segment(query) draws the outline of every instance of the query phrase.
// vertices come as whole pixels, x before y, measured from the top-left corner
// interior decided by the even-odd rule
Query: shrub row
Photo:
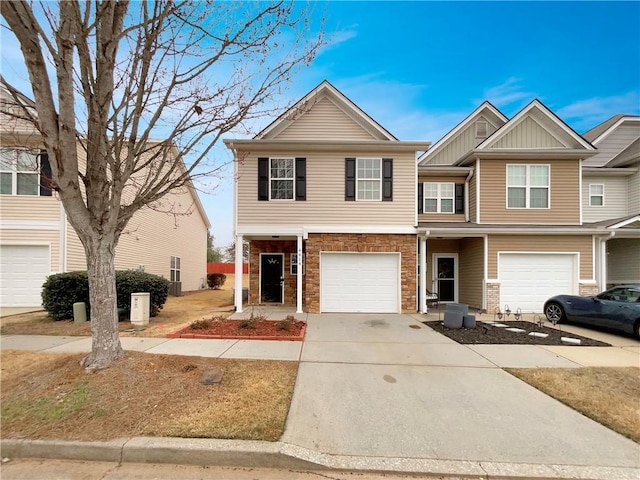
[[[73,302],[84,302],[90,312],[88,276],[86,271],[76,271],[65,273],[55,274],[48,277],[43,286],[42,293],[43,306],[50,316],[56,320],[63,320],[73,318]],[[169,283],[165,278],[151,274],[134,270],[116,271],[116,288],[118,308],[124,310],[128,318],[131,306],[131,293],[150,292],[150,316],[156,316],[163,307],[168,295]]]

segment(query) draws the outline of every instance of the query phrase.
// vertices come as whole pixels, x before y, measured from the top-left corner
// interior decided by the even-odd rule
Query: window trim
[[[269,157],[268,168],[268,201],[285,202],[296,201],[296,161],[295,157],[286,157]],[[291,181],[292,185],[292,198],[272,198],[272,180],[280,180]],[[282,178],[278,177],[274,178],[272,176],[272,160],[287,160],[292,162],[292,169],[293,175],[292,177]]]
[[[179,256],[170,256],[170,269],[169,278],[171,282],[181,282],[181,261]]]
[[[596,183],[594,184],[589,184],[589,206],[592,207],[597,208],[604,207],[605,205],[605,185],[602,183]],[[593,194],[590,188],[594,186],[598,186],[602,187],[602,193],[598,194]],[[602,201],[603,202],[599,205],[594,205],[592,201],[594,197],[601,197]]]
[[[11,174],[11,192],[0,194],[4,196],[35,197],[45,196],[41,194],[41,177],[42,159],[41,161],[42,152],[40,151],[34,154],[30,149],[13,147],[2,147],[2,151],[9,151],[13,154],[11,169],[3,169],[0,165],[0,173],[7,174]],[[36,193],[30,194],[18,193],[18,175],[29,175],[37,177],[36,186]],[[23,152],[34,156],[36,161],[35,170],[18,170],[18,154]]]
[[[535,163],[531,164],[516,164],[506,164],[505,190],[506,194],[506,210],[549,210],[551,207],[551,168],[550,164],[539,164]],[[532,186],[530,181],[531,177],[530,172],[530,167],[547,167],[547,186]],[[513,207],[509,206],[509,188],[525,188],[525,207]],[[532,189],[541,189],[546,187],[547,193],[547,207],[530,207],[531,196],[530,193]],[[525,185],[509,185],[509,167],[526,167],[525,176]]]
[[[365,202],[379,202],[383,200],[383,159],[380,157],[356,157],[355,168],[355,200]],[[359,198],[359,190],[358,185],[360,181],[374,181],[377,179],[367,178],[359,178],[358,174],[359,170],[359,162],[362,160],[374,160],[378,162],[378,169],[379,173],[378,182],[379,187],[378,192],[379,193],[378,198],[370,199]]]
[[[455,182],[423,182],[423,213],[428,214],[455,214],[456,212],[455,204],[456,198],[456,191]],[[437,192],[436,197],[427,196],[427,184],[433,184],[437,185]],[[441,193],[442,189],[442,185],[450,185],[452,189],[452,193],[451,197],[443,197]],[[426,201],[435,198],[436,200],[436,211],[428,211],[426,207]],[[442,200],[446,200],[451,200],[451,211],[442,211]]]
[[[297,253],[291,253],[290,256],[290,274],[293,275],[297,275]],[[305,273],[305,254],[302,254],[301,258],[302,260],[302,274],[304,277]]]

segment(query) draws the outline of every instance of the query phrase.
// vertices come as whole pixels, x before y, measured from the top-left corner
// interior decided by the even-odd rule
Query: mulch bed
[[[170,338],[220,339],[241,339],[264,340],[288,340],[299,341],[303,340],[307,322],[301,321],[288,322],[288,329],[278,329],[279,321],[263,320],[254,321],[253,326],[248,328],[241,328],[240,325],[246,320],[220,320],[211,322],[211,325],[207,328],[194,329],[190,325],[166,336]]]
[[[540,345],[575,345],[561,341],[561,337],[568,337],[581,340],[580,344],[574,346],[610,346],[610,344],[574,334],[524,321],[506,321],[500,322],[509,326],[525,330],[525,332],[512,332],[500,327],[495,327],[490,323],[478,321],[475,329],[450,329],[445,327],[441,321],[429,321],[424,323],[436,331],[461,344],[517,344]],[[548,333],[549,337],[543,338],[529,335],[530,332]]]

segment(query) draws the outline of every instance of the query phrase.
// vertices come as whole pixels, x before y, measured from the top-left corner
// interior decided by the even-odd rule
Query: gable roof
[[[499,129],[481,143],[476,150],[484,150],[505,147],[499,142],[529,118],[547,134],[547,139],[551,140],[555,140],[554,145],[545,146],[542,148],[554,148],[583,149],[591,151],[596,150],[593,146],[576,132],[547,107],[536,98],[526,106]]]
[[[488,114],[494,116],[499,125],[495,125],[498,129],[507,122],[508,118],[498,109],[488,101],[485,101],[480,105],[470,114],[444,136],[434,144],[431,148],[421,155],[418,159],[419,164],[427,163],[428,159],[433,157],[439,151],[447,145],[454,141],[457,136],[468,126],[472,124],[477,119]]]
[[[640,136],[638,138],[621,151],[608,162],[605,166],[608,167],[620,167],[624,166],[640,161]]]
[[[589,141],[595,144],[602,140],[617,128],[617,126],[627,120],[632,120],[636,119],[640,120],[640,116],[620,114],[617,114],[612,117],[584,133],[582,136]]]
[[[371,135],[372,139],[379,140],[398,141],[398,139],[367,114],[329,82],[325,80],[317,86],[265,128],[253,138],[257,140],[260,139],[267,140],[272,139],[292,125],[298,118],[312,110],[314,106],[324,99],[328,99],[363,129]]]

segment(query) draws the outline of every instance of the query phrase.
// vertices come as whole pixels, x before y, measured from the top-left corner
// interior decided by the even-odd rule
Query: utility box
[[[130,319],[132,324],[137,325],[148,325],[150,316],[150,293],[147,292],[143,293],[131,293],[131,306]]]
[[[75,323],[83,323],[87,321],[86,303],[82,302],[77,302],[73,304],[73,315]]]

